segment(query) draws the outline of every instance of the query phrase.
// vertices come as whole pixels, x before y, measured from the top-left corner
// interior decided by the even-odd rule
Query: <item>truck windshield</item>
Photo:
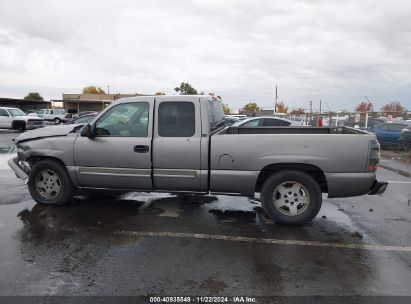
[[[11,115],[12,116],[27,116],[26,113],[25,114],[22,110],[18,109],[8,109],[8,111]]]

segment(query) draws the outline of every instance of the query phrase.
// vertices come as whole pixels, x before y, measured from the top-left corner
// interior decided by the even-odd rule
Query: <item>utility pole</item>
[[[372,122],[371,123],[373,128],[374,124],[374,115],[373,111],[374,113],[373,105],[368,98],[367,95],[364,95],[364,96],[368,103],[367,106],[368,108],[368,104],[371,104],[371,118]],[[366,129],[368,127],[369,115],[368,110],[366,113],[366,120],[365,125]]]
[[[274,113],[277,113],[277,106],[278,96],[278,91],[277,90],[278,88],[276,84],[276,91],[275,104]]]
[[[310,106],[310,114],[312,114],[312,101],[309,102]]]
[[[322,100],[320,100],[320,108],[319,111],[321,115],[322,102]]]
[[[110,94],[110,85],[107,85],[107,94]]]

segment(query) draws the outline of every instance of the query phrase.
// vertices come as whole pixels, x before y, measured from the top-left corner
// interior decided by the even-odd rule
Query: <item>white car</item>
[[[44,127],[44,119],[36,116],[30,116],[25,113],[21,110],[17,108],[4,107],[0,107],[0,129],[10,129],[22,131]]]
[[[48,121],[52,121],[56,124],[60,124],[62,122],[66,122],[70,120],[70,118],[66,113],[64,109],[41,109],[37,114],[45,120]]]
[[[242,120],[237,122],[232,125],[233,127],[238,126],[250,127],[271,126],[285,126],[296,125],[294,122],[288,119],[275,117],[252,117],[254,118],[250,118]]]

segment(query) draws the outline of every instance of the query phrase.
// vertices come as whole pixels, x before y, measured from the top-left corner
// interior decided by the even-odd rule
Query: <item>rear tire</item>
[[[63,205],[71,202],[75,192],[74,188],[66,169],[60,162],[54,160],[46,159],[35,164],[29,174],[28,189],[33,199],[38,203],[49,205]]]
[[[322,192],[318,183],[311,176],[304,172],[291,170],[287,170],[278,172],[270,176],[264,183],[261,192],[262,205],[265,211],[275,222],[292,225],[301,225],[310,222],[318,213],[322,204]]]
[[[57,117],[55,118],[53,119],[55,120],[53,120],[55,124],[60,124],[61,123],[61,119]]]

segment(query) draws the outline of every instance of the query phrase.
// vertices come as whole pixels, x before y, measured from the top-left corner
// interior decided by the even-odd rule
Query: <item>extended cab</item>
[[[0,129],[9,129],[22,131],[34,129],[44,127],[44,120],[40,117],[28,115],[21,110],[17,108],[5,107],[0,107]]]
[[[55,205],[69,203],[78,190],[106,189],[124,191],[154,191],[204,193],[216,193],[253,197],[259,192],[264,210],[276,221],[289,224],[301,224],[312,220],[321,208],[323,192],[330,197],[344,197],[384,193],[388,183],[377,182],[375,173],[379,160],[379,145],[374,134],[347,128],[287,127],[225,127],[222,103],[208,96],[146,96],[126,98],[114,103],[83,126],[71,125],[32,131],[16,139],[18,156],[8,162],[19,178],[28,179],[28,187],[33,199],[39,203]]]
[[[38,112],[38,115],[47,121],[52,121],[56,124],[60,124],[62,122],[66,122],[70,120],[70,116],[66,114],[66,113],[64,109],[43,109]]]

